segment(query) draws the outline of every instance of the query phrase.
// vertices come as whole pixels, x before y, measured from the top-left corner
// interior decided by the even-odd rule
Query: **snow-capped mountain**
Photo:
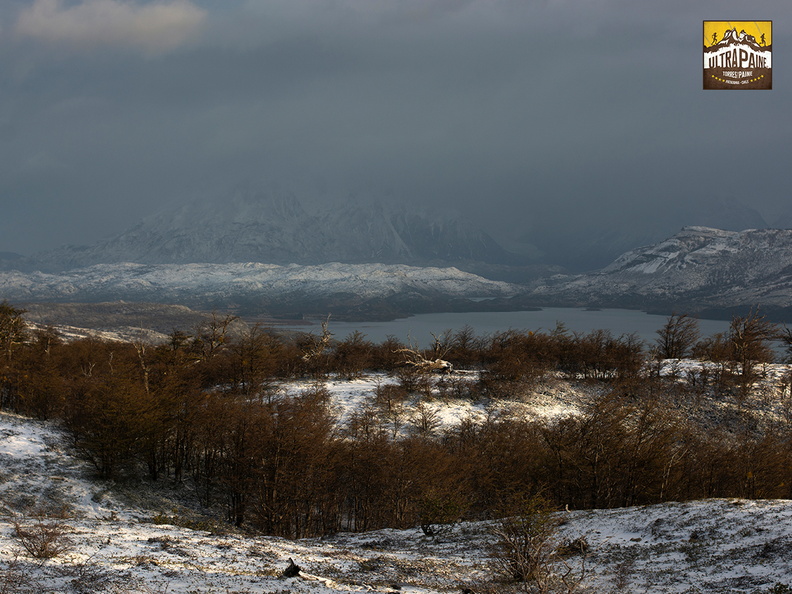
[[[764,229],[735,232],[702,227],[687,227],[675,235],[656,244],[628,251],[599,272],[575,277],[557,277],[535,288],[532,295],[533,300],[579,305],[665,307],[702,309],[760,305],[775,308],[792,307],[792,230]]]
[[[526,231],[520,239],[523,246],[532,245],[542,253],[546,262],[566,267],[570,272],[581,273],[599,270],[627,251],[663,241],[683,227],[702,226],[733,231],[741,231],[747,229],[763,229],[769,226],[758,211],[736,199],[715,196],[696,200],[681,201],[670,199],[648,211],[642,207],[609,209],[606,218],[584,217],[569,217],[565,220],[546,220],[538,216],[526,223]],[[792,223],[792,212],[789,219]]]
[[[505,263],[511,256],[488,235],[456,216],[412,209],[397,204],[387,205],[356,200],[334,201],[312,208],[289,192],[272,190],[266,193],[239,188],[226,202],[211,201],[191,203],[174,210],[149,217],[120,235],[89,246],[68,246],[35,256],[27,269],[63,270],[103,263],[135,262],[146,264],[257,262],[272,264],[320,264],[330,262],[366,263],[450,264],[468,261]]]

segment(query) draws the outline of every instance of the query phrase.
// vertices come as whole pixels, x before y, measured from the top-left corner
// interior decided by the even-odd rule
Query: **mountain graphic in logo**
[[[772,21],[704,21],[704,46],[703,51],[704,89],[772,89]]]
[[[759,45],[759,44],[754,36],[747,33],[743,30],[738,33],[737,32],[736,28],[725,31],[721,40],[708,48],[705,46],[705,51],[713,52],[725,46],[740,45],[747,45],[756,51],[762,51],[766,49]]]

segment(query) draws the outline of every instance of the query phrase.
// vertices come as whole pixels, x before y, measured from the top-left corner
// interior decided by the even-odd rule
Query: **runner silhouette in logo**
[[[761,44],[764,46],[766,46],[765,35],[763,32],[761,35]]]
[[[717,42],[717,32],[714,32],[712,35],[712,45],[715,45]]]

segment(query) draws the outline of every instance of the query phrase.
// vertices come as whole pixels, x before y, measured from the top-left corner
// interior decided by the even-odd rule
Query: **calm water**
[[[634,310],[608,309],[593,311],[574,308],[545,308],[539,311],[450,313],[421,314],[408,318],[384,322],[354,322],[330,321],[329,329],[336,339],[343,339],[355,330],[362,332],[369,341],[380,342],[390,335],[404,342],[411,341],[421,347],[430,346],[432,339],[431,333],[440,334],[447,330],[457,331],[466,325],[471,326],[477,335],[487,335],[511,329],[519,330],[552,331],[558,322],[563,322],[569,331],[586,333],[592,330],[607,329],[615,336],[634,333],[648,343],[653,343],[657,337],[656,331],[668,320],[667,316],[653,315]],[[706,336],[727,330],[730,322],[715,320],[699,320],[701,336]],[[309,329],[315,332],[321,331],[317,324]]]

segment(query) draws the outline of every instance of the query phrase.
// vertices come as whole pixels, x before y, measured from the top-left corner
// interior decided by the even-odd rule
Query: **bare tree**
[[[12,360],[16,347],[27,339],[26,324],[22,316],[25,310],[15,308],[3,300],[0,304],[0,348],[3,352],[0,356],[0,406],[7,408],[13,408],[19,405],[19,388],[20,382],[19,369]]]
[[[236,315],[227,315],[221,318],[214,312],[211,320],[197,328],[196,334],[193,340],[194,349],[199,352],[201,360],[209,359],[213,356],[227,343],[229,327],[235,321],[239,319]]]
[[[687,356],[691,348],[699,340],[699,331],[698,320],[685,314],[673,313],[662,328],[657,331],[658,337],[656,341],[658,359],[681,359]]]
[[[333,363],[338,373],[347,378],[353,378],[360,377],[365,369],[370,366],[373,347],[372,343],[366,340],[364,335],[359,331],[354,331],[343,340],[335,345]]]
[[[26,310],[15,308],[5,301],[0,304],[0,346],[7,361],[11,361],[14,345],[24,342],[26,335],[26,325],[23,316]]]
[[[328,328],[330,318],[330,314],[321,325],[322,329],[322,333],[320,337],[311,336],[312,340],[306,345],[302,357],[302,361],[309,362],[321,356],[330,345],[333,335]]]
[[[740,373],[738,379],[743,397],[747,395],[747,391],[756,378],[756,364],[771,362],[775,359],[771,341],[781,339],[781,333],[777,325],[767,320],[764,315],[760,315],[758,310],[752,310],[745,316],[735,316],[730,324],[729,337],[732,360],[740,365]]]

